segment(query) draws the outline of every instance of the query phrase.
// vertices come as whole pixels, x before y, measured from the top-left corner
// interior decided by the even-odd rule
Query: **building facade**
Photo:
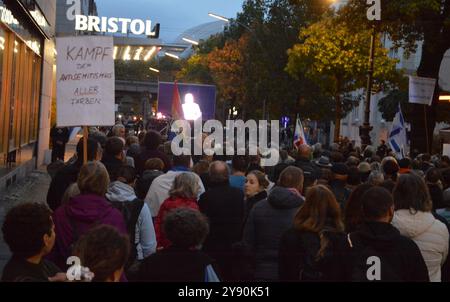
[[[49,146],[50,118],[50,110],[53,93],[52,85],[55,60],[54,43],[56,4],[54,0],[0,0],[0,159],[0,191],[12,184],[42,163]]]
[[[384,120],[378,106],[381,99],[387,95],[384,91],[376,94],[372,94],[370,108],[370,123],[373,128],[370,134],[373,145],[379,145],[381,140],[387,141],[393,123]],[[384,39],[383,44],[385,48],[390,49],[389,56],[399,60],[396,68],[404,70],[406,75],[414,75],[419,67],[422,54],[422,42],[417,42],[417,51],[407,56],[402,48],[397,51],[392,49],[392,43],[389,39]],[[361,140],[359,134],[359,127],[364,123],[364,98],[359,105],[353,108],[351,112],[346,117],[341,120],[341,136],[347,137],[357,145],[361,146]],[[446,91],[450,91],[450,76],[449,72],[450,66],[450,49],[445,55],[441,65],[439,80],[439,84],[442,89]],[[439,122],[436,126],[434,135],[437,135],[441,129],[448,125]],[[333,141],[334,125],[332,125],[330,132],[330,141]],[[365,91],[358,91],[359,95]]]

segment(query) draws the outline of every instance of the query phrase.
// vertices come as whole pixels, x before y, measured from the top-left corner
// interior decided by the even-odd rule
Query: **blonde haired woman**
[[[80,171],[77,182],[80,194],[70,199],[67,204],[62,205],[54,212],[53,219],[55,224],[56,240],[55,246],[50,257],[63,270],[66,266],[66,261],[72,254],[72,245],[83,235],[93,227],[102,224],[110,225],[114,227],[123,234],[127,234],[126,228],[122,214],[116,209],[104,198],[110,181],[107,170],[103,164],[99,162],[89,162],[82,166]]]

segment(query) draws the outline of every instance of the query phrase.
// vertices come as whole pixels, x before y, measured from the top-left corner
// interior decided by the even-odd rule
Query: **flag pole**
[[[88,134],[89,136],[88,126],[83,126],[83,162],[85,165],[88,161],[88,154],[87,150],[88,150],[87,146],[88,142]]]
[[[427,150],[426,148],[428,155],[430,152],[429,147],[429,143],[428,126],[427,117],[426,106],[428,106],[424,104],[423,106],[424,110],[425,126],[426,142],[426,146]]]

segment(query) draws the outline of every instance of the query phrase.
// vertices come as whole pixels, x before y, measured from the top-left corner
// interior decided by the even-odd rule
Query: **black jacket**
[[[316,180],[320,179],[321,175],[321,169],[314,164],[313,162],[308,159],[304,158],[299,158],[294,164],[295,166],[300,168],[303,172],[304,176],[304,188],[307,188],[313,184]]]
[[[300,207],[303,203],[304,199],[285,188],[275,187],[270,193],[267,199],[259,202],[252,209],[245,225],[243,240],[253,249],[255,256],[255,268],[254,277],[258,280],[278,280],[278,258],[279,244],[283,233],[292,226],[294,217]]]
[[[446,204],[444,202],[443,190],[437,185],[435,184],[428,184],[429,191],[431,199],[432,199],[433,207],[434,210],[444,208],[446,207]]]
[[[346,182],[341,180],[331,180],[329,183],[330,188],[334,195],[335,195],[336,199],[340,205],[342,210],[345,209],[345,206],[348,199],[351,193],[351,191],[347,186]]]
[[[65,127],[63,128],[59,128],[53,127],[50,132],[50,136],[52,141],[52,144],[55,146],[57,142],[61,142],[62,144],[66,144],[68,141],[70,136],[70,132],[69,128]]]
[[[328,240],[328,244],[323,257],[318,260],[316,258],[318,252],[320,248],[320,239],[319,235],[311,232],[301,232],[291,228],[283,234],[279,250],[279,276],[281,281],[349,281],[351,274],[349,263],[350,259],[350,248],[348,244],[344,233],[324,232],[323,234]]]
[[[244,217],[244,198],[242,190],[230,186],[227,181],[227,183],[219,185],[210,184],[208,191],[202,194],[199,200],[199,205],[200,211],[208,217],[210,225],[210,231],[203,246],[205,252],[216,260],[221,273],[224,279],[227,280],[231,277],[232,249],[232,244],[241,240],[241,233]]]
[[[375,256],[380,259],[380,263],[381,281],[408,281],[429,282],[428,271],[424,260],[419,249],[412,239],[402,236],[395,227],[388,223],[372,222],[366,222],[359,227],[358,231],[349,234],[349,238],[352,246],[352,270],[353,274],[352,279],[355,281],[367,281],[367,270],[371,266],[367,265],[368,257]]]
[[[139,199],[144,200],[154,179],[159,176],[165,173],[161,172],[163,171],[153,170],[145,170],[142,175],[136,182],[136,189],[135,187],[136,194]]]
[[[104,154],[102,159],[101,161],[105,166],[108,172],[111,182],[117,180],[117,175],[119,168],[123,166],[124,162],[120,160],[115,157],[108,154]]]
[[[138,280],[148,282],[205,282],[205,274],[207,266],[213,264],[213,260],[207,255],[201,251],[185,249],[172,246],[148,257],[144,260],[140,267],[138,275]]]
[[[54,211],[61,205],[61,201],[63,197],[66,190],[71,184],[76,182],[81,168],[81,164],[79,162],[75,162],[75,163],[64,167],[56,173],[55,177],[53,177],[47,194],[47,203],[52,210]]]
[[[4,268],[1,281],[4,282],[49,282],[48,278],[54,276],[61,271],[55,264],[47,260],[43,259],[40,264],[33,264],[28,262],[24,259],[19,257],[13,256],[8,262]]]
[[[245,201],[245,221],[253,207],[259,202],[267,198],[267,193],[264,189],[263,191],[249,198]]]

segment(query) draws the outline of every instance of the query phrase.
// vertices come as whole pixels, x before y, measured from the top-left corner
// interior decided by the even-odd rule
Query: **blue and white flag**
[[[406,128],[402,112],[401,111],[400,102],[398,106],[398,111],[395,116],[389,136],[388,141],[391,148],[396,154],[398,159],[404,158],[406,154],[407,143],[407,139]]]

